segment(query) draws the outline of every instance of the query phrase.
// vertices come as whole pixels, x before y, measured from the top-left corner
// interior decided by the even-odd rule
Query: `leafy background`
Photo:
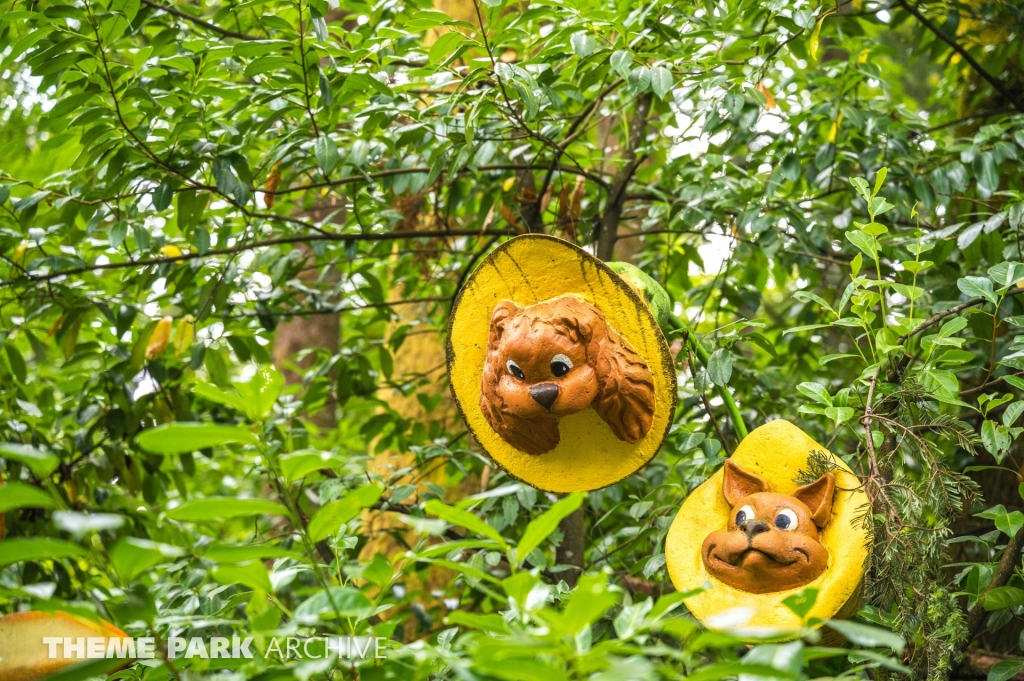
[[[389,638],[387,661],[154,660],[115,673],[128,679],[529,679],[1011,677],[1022,669],[1020,396],[1024,383],[1021,325],[1024,117],[1024,10],[1016,2],[844,2],[552,3],[282,0],[162,4],[155,0],[7,1],[0,16],[0,340],[0,433],[6,537],[0,547],[0,609],[60,609],[112,621],[134,635],[223,635],[354,634]],[[442,347],[451,300],[480,257],[505,239],[527,231],[555,234],[608,259],[632,261],[664,285],[671,298],[681,397],[673,433],[659,457],[643,471],[605,490],[560,500],[508,479],[468,437],[447,394]],[[809,630],[798,641],[751,646],[696,625],[666,578],[663,537],[685,495],[715,470],[748,428],[779,417],[792,419],[859,471],[872,502],[873,557],[859,619],[834,625],[846,642],[831,648]]]

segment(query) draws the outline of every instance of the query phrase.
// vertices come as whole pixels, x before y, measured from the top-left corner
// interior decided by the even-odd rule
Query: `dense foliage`
[[[352,634],[389,638],[386,661],[157,660],[118,672],[118,679],[538,679],[954,677],[969,645],[994,649],[992,678],[1005,679],[1024,668],[1017,639],[1023,606],[1020,422],[1024,371],[1021,234],[1024,217],[1024,8],[1011,1],[847,2],[549,3],[316,0],[161,4],[154,0],[7,0],[0,15],[0,401],[0,511],[6,512],[6,536],[0,546],[0,611],[59,608],[106,619],[139,636],[258,634],[262,650],[273,635]],[[663,284],[675,303],[680,400],[675,429],[658,459],[629,479],[599,492],[557,500],[496,471],[467,434],[448,397],[442,348],[451,299],[481,256],[505,238],[543,231],[639,266]],[[840,624],[847,647],[826,647],[812,631],[796,642],[744,646],[730,635],[700,629],[665,575],[664,536],[685,495],[715,470],[747,429],[779,417],[794,420],[857,470],[872,501],[873,556],[859,620]],[[583,565],[559,565],[560,521],[582,504],[587,537]]]

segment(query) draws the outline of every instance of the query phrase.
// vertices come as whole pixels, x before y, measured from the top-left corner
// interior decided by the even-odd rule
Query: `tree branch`
[[[970,64],[972,68],[1020,112],[1024,114],[1024,106],[1010,91],[1004,83],[984,69],[981,64],[971,56],[969,52],[948,35],[938,26],[925,17],[916,6],[905,0],[898,0],[899,4],[941,40],[946,43],[966,61]]]
[[[312,235],[298,235],[264,240],[221,249],[211,249],[201,254],[197,252],[184,253],[180,256],[142,259],[138,260],[95,264],[36,276],[30,275],[0,282],[0,288],[10,287],[20,282],[46,282],[60,277],[74,275],[96,270],[113,270],[180,262],[221,255],[229,255],[268,246],[324,241],[345,243],[367,241],[386,241],[408,239],[495,235],[500,236],[511,236],[512,232],[501,230],[437,230],[433,231],[414,231],[371,234],[334,234],[323,232]],[[275,215],[255,214],[259,217],[267,217],[305,224],[300,220],[290,219]]]
[[[967,623],[968,634],[961,650],[961,654],[979,633],[988,613],[983,606],[986,595],[995,588],[1005,586],[1013,575],[1019,561],[1022,543],[1024,543],[1024,528],[1022,528],[1008,543],[989,584],[979,596],[973,608],[968,612]]]
[[[900,344],[904,343],[907,339],[937,324],[947,317],[954,315],[966,309],[989,302],[985,297],[977,297],[935,314],[910,332],[899,337],[898,342]],[[1024,288],[1014,287],[1006,292],[1006,296],[1018,295],[1024,292]]]
[[[154,9],[162,11],[200,26],[224,36],[250,41],[260,40],[259,37],[233,31],[224,28],[195,16],[172,7],[167,6],[148,0],[141,0],[142,3]]]
[[[974,388],[964,390],[959,393],[959,397],[963,398],[989,389],[1004,382],[1006,376],[1002,376]],[[1020,377],[1024,376],[1024,371],[1019,371],[1009,375],[1016,377]]]
[[[638,99],[632,120],[629,126],[627,146],[622,158],[626,161],[608,191],[608,197],[597,238],[596,256],[605,262],[613,258],[618,229],[626,194],[625,190],[643,159],[636,156],[636,151],[645,140],[649,115],[653,100],[651,93],[647,93]]]
[[[262,192],[269,195],[282,195],[319,188],[339,186],[361,182],[365,182],[367,178],[376,179],[409,174],[427,174],[432,170],[428,167],[413,167],[411,168],[397,168],[378,171],[364,174],[347,176],[334,180],[330,180],[277,190]],[[609,186],[608,181],[593,172],[584,170],[577,167],[564,164],[560,164],[556,168],[562,172],[583,176],[607,190]],[[502,170],[524,170],[545,169],[549,166],[538,164],[509,163],[505,164],[490,164],[477,166],[476,169],[481,171]]]

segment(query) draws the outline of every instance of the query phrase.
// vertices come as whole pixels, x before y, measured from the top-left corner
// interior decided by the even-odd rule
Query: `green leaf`
[[[212,571],[213,578],[222,584],[231,585],[243,585],[255,591],[261,591],[270,594],[273,590],[267,570],[261,562],[257,561],[233,565],[220,565]]]
[[[34,539],[15,538],[4,540],[0,552],[0,567],[26,561],[40,561],[83,556],[87,553],[84,548],[66,541],[57,539]]]
[[[860,230],[872,237],[877,237],[885,234],[888,232],[888,228],[883,224],[876,222],[872,222],[865,225],[856,224]]]
[[[232,407],[243,413],[249,413],[250,406],[243,397],[235,392],[230,392],[222,389],[212,384],[201,381],[197,381],[193,388],[193,393],[203,398],[216,403]]]
[[[993,421],[987,420],[982,424],[981,435],[981,439],[983,444],[990,453],[1000,462],[1008,447],[1011,441],[1006,430],[1005,426],[999,426]]]
[[[1024,279],[1024,264],[1012,261],[1006,262],[1004,261],[988,269],[988,275],[995,283],[997,289],[1005,289],[1010,287],[1020,280]]]
[[[610,65],[617,74],[625,80],[629,77],[634,61],[634,56],[632,52],[628,50],[617,50],[611,54],[610,61]]]
[[[369,582],[379,587],[384,588],[388,586],[394,574],[394,570],[390,561],[383,555],[378,553],[374,557],[362,570],[361,576]]]
[[[1024,671],[1024,661],[1018,660],[1004,660],[997,663],[990,668],[987,676],[986,681],[1008,681],[1022,671]]]
[[[18,443],[0,443],[0,457],[24,465],[38,478],[46,478],[57,468],[61,460],[54,454],[31,446]]]
[[[174,191],[172,186],[165,182],[158,186],[151,195],[153,207],[157,212],[161,212],[167,209],[170,205],[174,195]]]
[[[659,98],[665,100],[667,95],[671,92],[674,86],[674,79],[671,72],[663,66],[655,66],[650,70],[651,78],[651,85],[652,89]]]
[[[863,256],[861,253],[857,253],[851,261],[850,263],[851,271],[851,276],[856,277],[862,267],[863,260]]]
[[[326,175],[337,165],[339,158],[338,150],[334,141],[326,134],[320,134],[314,143],[314,148],[315,156],[320,167]]]
[[[271,544],[250,544],[244,545],[212,544],[206,548],[202,555],[209,560],[216,563],[237,563],[260,559],[281,558],[288,558],[300,561],[307,561],[303,555]]]
[[[812,382],[805,382],[797,385],[797,390],[806,396],[825,406],[831,407],[832,403],[832,399],[827,389],[819,384]]]
[[[259,440],[245,427],[202,423],[179,422],[159,426],[144,431],[137,436],[136,440],[142,448],[153,453],[166,455],[188,453],[214,446],[232,443],[249,444],[255,445]]]
[[[1009,405],[1002,415],[1002,421],[1003,425],[1008,427],[1012,426],[1024,411],[1024,401],[1018,401]]]
[[[985,277],[969,276],[958,279],[957,284],[960,291],[971,298],[975,298],[980,297],[994,304],[998,301],[993,289],[993,282]]]
[[[939,331],[938,336],[942,338],[948,338],[962,330],[968,325],[967,319],[963,317],[956,317],[944,323]]]
[[[369,616],[373,609],[373,605],[367,597],[356,588],[335,586],[327,590],[321,590],[300,604],[294,611],[295,619],[302,624],[317,624],[325,616],[329,619],[338,616],[364,618]]]
[[[454,525],[462,527],[476,534],[485,536],[496,541],[503,547],[507,547],[507,544],[499,532],[469,511],[449,506],[436,499],[432,499],[424,505],[425,511]]]
[[[462,626],[481,631],[498,634],[507,634],[509,630],[508,625],[504,618],[500,615],[496,614],[479,614],[461,610],[457,610],[448,614],[446,620],[448,623]]]
[[[261,365],[248,383],[237,383],[233,385],[241,400],[246,406],[247,412],[253,420],[259,420],[267,416],[271,411],[284,385],[284,375],[271,365]]]
[[[516,555],[517,566],[521,566],[533,550],[540,546],[543,541],[556,529],[562,520],[580,508],[586,496],[583,492],[575,492],[553,504],[547,511],[546,511],[529,523],[517,546]]]
[[[189,500],[172,509],[166,510],[166,516],[174,520],[186,522],[213,521],[255,515],[272,515],[287,516],[289,511],[280,503],[259,499],[244,499],[225,497],[210,497],[206,498]]]
[[[985,595],[983,606],[986,611],[990,611],[1002,609],[1015,606],[1020,606],[1024,605],[1024,590],[1018,588],[1006,586],[991,588]]]
[[[576,55],[582,59],[587,57],[595,51],[596,47],[596,43],[592,37],[585,32],[577,32],[571,36],[570,41],[573,50]]]
[[[871,236],[859,230],[851,229],[846,231],[846,238],[864,253],[874,260],[877,260],[877,253],[875,241]]]
[[[742,339],[746,341],[754,343],[763,349],[773,357],[778,362],[782,362],[773,343],[760,333],[756,332],[753,332],[748,334],[743,335]]]
[[[887,167],[882,167],[877,172],[871,197],[872,199],[876,197],[884,183],[888,171]]]
[[[111,563],[123,583],[129,583],[139,575],[159,564],[172,562],[186,552],[180,548],[144,539],[129,537],[118,540],[108,551]]]
[[[854,416],[855,412],[853,408],[847,407],[829,407],[825,409],[825,415],[834,421],[836,427],[845,422],[850,420]]]
[[[710,381],[717,385],[725,386],[731,377],[732,373],[732,360],[731,355],[726,348],[717,348],[710,356],[707,363],[707,374]]]
[[[89,91],[70,95],[63,98],[51,109],[47,115],[48,120],[54,121],[81,110],[87,102],[94,98],[99,93],[96,91]]]
[[[906,642],[898,635],[879,627],[859,623],[848,620],[827,620],[826,624],[839,633],[852,643],[866,647],[883,647],[888,648],[898,653],[902,653]]]
[[[428,59],[431,64],[436,64],[444,62],[448,57],[452,55],[459,45],[463,42],[464,38],[462,34],[454,30],[440,35],[430,48],[428,55]]]
[[[1008,512],[1002,504],[999,504],[975,515],[979,517],[993,520],[998,529],[1009,537],[1013,538],[1024,525],[1024,514],[1019,511]]]
[[[808,291],[801,290],[793,293],[793,298],[802,302],[813,301],[828,311],[835,316],[839,316],[836,312],[825,300],[815,293]]]
[[[195,190],[186,190],[178,193],[177,198],[177,220],[179,229],[187,233],[198,224],[202,217],[207,205],[209,195],[205,193],[199,193]]]
[[[979,187],[990,193],[997,191],[999,187],[999,183],[1000,179],[996,157],[992,152],[988,151],[979,154],[975,157],[973,165],[976,179]]]
[[[812,588],[806,588],[800,592],[792,595],[783,600],[782,603],[801,620],[805,619],[813,607],[815,603],[819,593],[818,589]]]
[[[857,192],[866,200],[870,199],[871,195],[868,190],[868,182],[863,178],[859,177],[855,177],[850,179],[851,184],[853,184]]]
[[[310,521],[308,531],[311,539],[319,541],[335,534],[342,525],[360,514],[361,510],[374,505],[381,497],[383,490],[379,485],[365,485],[348,493],[344,498],[329,503],[320,508]]]
[[[329,452],[313,450],[302,450],[293,453],[281,456],[280,461],[282,473],[287,481],[294,482],[313,472],[323,469],[330,469],[338,465],[339,461]]]
[[[51,495],[40,489],[31,485],[19,482],[11,482],[0,486],[0,513],[23,508],[36,508],[49,509],[57,507],[57,503]]]

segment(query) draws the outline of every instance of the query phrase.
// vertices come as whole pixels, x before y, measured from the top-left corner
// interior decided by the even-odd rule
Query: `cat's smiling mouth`
[[[778,567],[785,567],[800,562],[800,558],[795,558],[791,560],[785,560],[778,555],[760,548],[749,546],[743,551],[724,557],[714,552],[719,544],[713,544],[708,548],[707,555],[708,562],[716,562],[734,568],[742,568],[748,557],[754,555],[760,555],[768,559]],[[798,547],[793,547],[792,552],[801,555],[804,562],[810,563],[810,557],[807,551]]]

